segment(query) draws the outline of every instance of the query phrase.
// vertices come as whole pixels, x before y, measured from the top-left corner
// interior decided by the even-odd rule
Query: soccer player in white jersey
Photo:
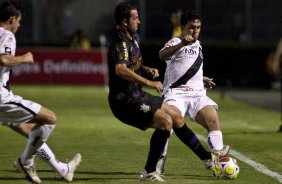
[[[203,60],[202,47],[198,39],[201,29],[201,20],[199,15],[193,11],[181,15],[181,36],[173,38],[166,43],[164,47],[160,50],[159,55],[160,59],[165,61],[167,65],[164,80],[164,89],[162,93],[165,102],[178,108],[181,112],[183,116],[188,115],[191,120],[195,121],[204,127],[208,131],[207,142],[210,149],[218,158],[227,155],[230,149],[228,145],[224,146],[222,133],[220,129],[220,124],[217,113],[218,105],[206,95],[206,87],[211,88],[214,84],[211,78],[203,77]],[[160,172],[163,171],[164,163],[164,159],[160,159],[156,169]],[[166,145],[163,156],[165,158],[167,151],[167,145]]]
[[[56,124],[56,115],[50,110],[37,103],[27,100],[25,100],[21,97],[13,94],[9,86],[10,70],[15,66],[26,63],[31,64],[34,62],[32,53],[28,52],[19,56],[15,56],[16,46],[16,40],[14,35],[17,31],[21,20],[21,12],[15,5],[8,1],[1,4],[0,9],[0,120],[1,124],[9,127],[28,138],[27,144],[22,154],[18,159],[16,163],[17,168],[24,173],[27,179],[33,183],[41,183],[41,181],[37,174],[35,169],[34,158],[36,154],[51,165],[65,180],[69,182],[72,181],[74,172],[81,162],[81,155],[76,153],[75,157],[68,163],[63,163],[58,161],[51,150],[46,143]]]

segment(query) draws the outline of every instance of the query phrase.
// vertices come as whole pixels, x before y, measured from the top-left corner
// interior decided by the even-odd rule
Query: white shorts
[[[27,100],[22,99],[22,97],[13,94],[12,91],[5,91],[5,93],[3,93],[3,89],[2,88],[2,93],[0,93],[0,123],[3,125],[10,125],[11,123],[15,125],[15,124],[24,123],[29,121],[33,119],[39,112],[41,108],[41,105],[37,103]]]
[[[164,97],[164,101],[170,105],[176,106],[181,112],[183,117],[185,117],[185,115],[188,115],[191,120],[195,121],[195,117],[198,112],[204,107],[208,105],[209,105],[213,106],[216,110],[218,109],[218,105],[211,99],[207,96],[206,95],[198,96],[194,96],[180,95],[172,93],[166,93]]]

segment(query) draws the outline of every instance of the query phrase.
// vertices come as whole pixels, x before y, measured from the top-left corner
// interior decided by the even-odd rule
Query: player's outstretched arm
[[[19,56],[3,55],[0,56],[0,65],[2,66],[6,66],[11,67],[16,66],[20,64],[28,63],[32,63],[34,62],[32,53],[30,52],[28,52],[24,54]]]
[[[159,57],[161,60],[165,60],[169,58],[177,51],[184,46],[185,46],[184,42],[179,42],[181,43],[172,46],[168,46],[159,52]]]
[[[169,58],[177,52],[178,50],[187,45],[189,45],[195,42],[194,38],[190,35],[184,35],[182,38],[181,42],[175,45],[169,45],[165,48],[159,52],[159,57],[161,60],[165,60]]]

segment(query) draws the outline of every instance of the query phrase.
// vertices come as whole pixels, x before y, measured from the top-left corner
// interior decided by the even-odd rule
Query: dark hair
[[[130,16],[130,12],[131,10],[135,10],[137,9],[136,6],[131,4],[127,2],[123,2],[119,4],[118,4],[115,9],[114,15],[115,21],[117,25],[120,25],[124,19],[125,19],[129,20]]]
[[[17,6],[13,3],[11,1],[7,1],[3,3],[2,3],[0,7],[0,22],[6,22],[10,18],[14,16],[17,17],[21,16],[21,12]]]
[[[193,10],[192,11],[188,11],[188,12],[182,14],[180,24],[182,25],[180,26],[185,26],[188,22],[189,21],[195,20],[197,19],[201,20],[201,19],[200,15]]]

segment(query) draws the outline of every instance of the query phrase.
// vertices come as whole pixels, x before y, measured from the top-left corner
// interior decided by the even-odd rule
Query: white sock
[[[223,139],[222,132],[220,131],[211,131],[208,133],[207,142],[209,147],[211,151],[218,151],[222,149],[223,147]]]
[[[30,164],[33,164],[33,161],[31,161],[33,156],[36,152],[42,145],[45,141],[46,142],[49,136],[53,130],[55,126],[55,125],[44,124],[35,129],[31,131],[29,135],[28,142],[22,155],[21,156],[21,163],[25,166],[29,167],[33,165]]]
[[[41,160],[42,160],[47,163],[62,177],[66,176],[68,171],[68,165],[65,163],[63,163],[56,159],[55,155],[46,143],[44,143],[40,148],[39,150],[38,148],[37,154]]]

